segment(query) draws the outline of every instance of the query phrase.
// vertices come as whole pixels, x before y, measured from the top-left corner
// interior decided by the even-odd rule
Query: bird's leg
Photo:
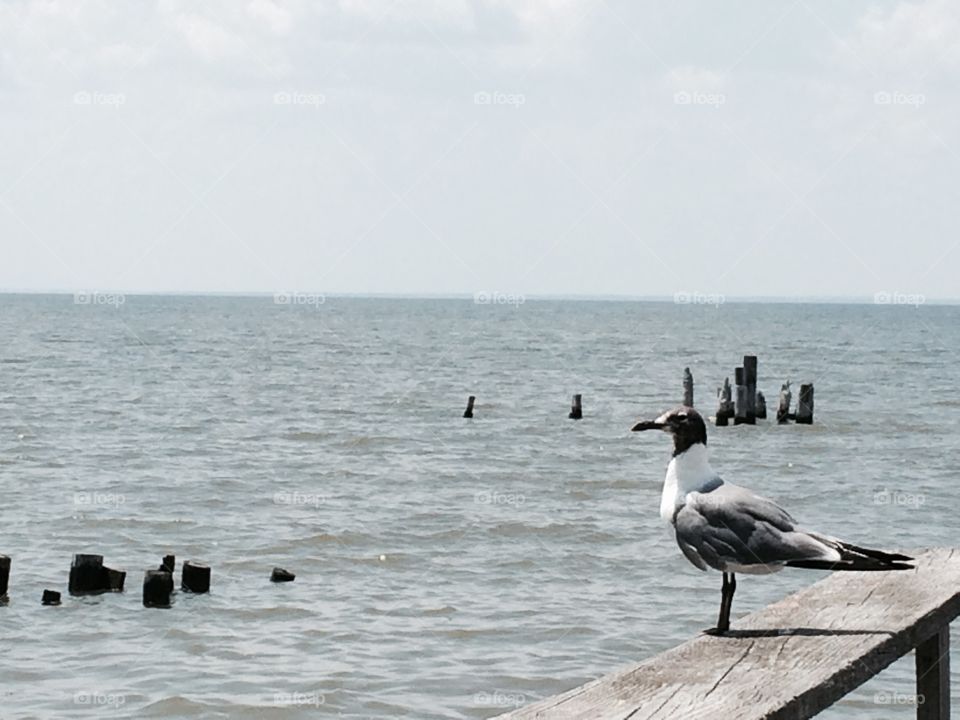
[[[717,635],[721,635],[727,632],[729,628],[729,618],[732,605],[732,601],[736,586],[735,576],[734,573],[729,573],[729,579],[727,572],[723,572],[722,593],[720,610],[717,627],[707,631],[708,634]]]

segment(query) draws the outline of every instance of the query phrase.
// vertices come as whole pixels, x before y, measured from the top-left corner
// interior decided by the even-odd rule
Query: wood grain
[[[892,572],[840,572],[732,624],[731,631],[725,637],[701,636],[657,656],[574,689],[498,717],[511,720],[647,720],[677,718],[688,720],[721,718],[794,720],[813,717],[899,658],[940,633],[960,612],[960,549],[936,549],[915,552],[916,570]],[[927,677],[929,687],[934,687],[934,678]],[[942,669],[932,669],[942,679]]]

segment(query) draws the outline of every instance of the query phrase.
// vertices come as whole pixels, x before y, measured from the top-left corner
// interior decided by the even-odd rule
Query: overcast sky
[[[960,4],[946,0],[923,2],[637,2],[633,0],[225,0],[191,1],[3,0],[0,14],[0,288],[27,290],[475,293],[671,295],[681,291],[743,296],[870,296],[878,292],[920,293],[929,298],[960,297],[960,182]]]

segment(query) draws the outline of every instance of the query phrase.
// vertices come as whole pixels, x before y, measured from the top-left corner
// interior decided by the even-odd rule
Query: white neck
[[[677,507],[683,504],[688,493],[701,490],[716,480],[718,476],[709,465],[706,445],[698,442],[678,456],[674,457],[669,463],[664,482],[660,512],[662,518],[667,521],[672,521]]]

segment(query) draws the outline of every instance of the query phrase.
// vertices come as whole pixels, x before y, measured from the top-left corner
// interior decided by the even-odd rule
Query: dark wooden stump
[[[53,590],[46,589],[43,590],[41,602],[43,606],[55,606],[61,604],[61,593]]]
[[[473,418],[473,411],[475,400],[475,396],[471,395],[468,397],[468,401],[466,409],[463,415],[464,418]]]
[[[757,392],[756,399],[756,419],[767,419],[767,411],[765,397],[762,392]]]
[[[195,593],[204,593],[209,592],[211,571],[208,566],[192,561],[186,561],[182,567],[181,588],[185,591]]]
[[[84,554],[76,554],[71,565],[68,586],[68,590],[71,595],[81,595],[98,594],[106,592],[123,592],[126,572],[103,567],[103,559],[102,555]]]
[[[796,419],[796,424],[813,424],[814,402],[814,388],[813,384],[802,384],[799,391]]]
[[[171,595],[173,591],[173,583],[172,574],[164,570],[147,570],[144,577],[143,588],[143,606],[148,607],[155,607],[168,608],[171,604]]]
[[[108,567],[104,567],[103,570],[105,574],[106,590],[113,592],[122,592],[124,589],[124,585],[126,573],[125,571],[119,571]]]
[[[756,409],[757,359],[756,355],[745,355],[743,358],[743,383],[746,387],[747,391],[746,404],[746,420],[747,424],[755,424],[756,420]]]
[[[744,424],[750,424],[747,415],[748,411],[747,394],[747,387],[741,383],[736,386],[736,398],[734,422],[735,425]]]
[[[0,555],[0,603],[5,603],[8,599],[8,591],[9,577],[11,565],[11,558],[8,556]]]
[[[689,367],[684,369],[683,378],[683,405],[689,407],[693,407],[694,403],[694,380]]]
[[[296,575],[282,568],[275,567],[272,572],[270,580],[275,583],[284,582],[293,582]]]
[[[732,388],[729,381],[729,378],[725,378],[724,384],[722,388],[718,390],[718,407],[716,417],[716,422],[717,426],[727,426],[729,422],[735,415],[735,406],[732,397]]]
[[[787,422],[790,418],[790,407],[792,396],[790,389],[790,380],[782,385],[779,396],[777,413],[776,418],[778,423],[782,424]]]
[[[166,555],[162,560],[159,570],[164,570],[173,574],[175,567],[175,555]]]
[[[571,410],[568,417],[577,420],[582,419],[582,398],[581,394],[575,394],[573,397]]]

